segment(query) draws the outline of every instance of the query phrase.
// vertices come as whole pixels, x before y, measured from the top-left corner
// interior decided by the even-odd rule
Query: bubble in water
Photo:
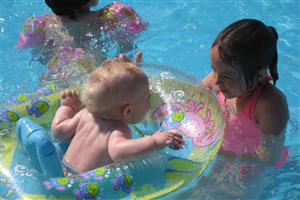
[[[15,173],[16,174],[22,176],[31,176],[33,175],[29,168],[25,167],[27,166],[21,165],[16,165],[14,169]]]
[[[165,71],[167,72],[162,72],[160,75],[161,78],[166,79],[175,79],[175,75],[174,77],[170,72]]]
[[[9,133],[11,132],[7,129],[1,129],[0,132],[0,136],[3,136],[11,134]]]
[[[4,31],[4,23],[5,19],[4,18],[0,18],[0,32],[3,33]]]
[[[181,90],[177,90],[172,92],[172,96],[176,98],[181,98],[185,96],[185,92]]]

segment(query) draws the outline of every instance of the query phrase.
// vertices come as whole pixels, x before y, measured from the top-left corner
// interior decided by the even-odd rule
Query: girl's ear
[[[256,88],[257,84],[258,84],[265,80],[265,77],[269,76],[268,75],[267,69],[262,69],[258,71],[256,71],[258,72],[254,75],[253,80],[249,80],[248,83],[247,87],[248,91],[252,91]]]

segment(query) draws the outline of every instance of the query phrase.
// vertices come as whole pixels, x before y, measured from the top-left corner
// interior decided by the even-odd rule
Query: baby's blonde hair
[[[81,101],[90,112],[98,116],[105,116],[114,117],[116,111],[126,104],[137,98],[137,93],[140,87],[148,87],[148,78],[140,68],[133,63],[117,61],[107,61],[100,67],[96,69],[92,72],[84,86],[83,90],[81,93]]]

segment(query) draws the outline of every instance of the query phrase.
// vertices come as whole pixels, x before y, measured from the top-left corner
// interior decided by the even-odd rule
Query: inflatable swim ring
[[[220,146],[223,135],[224,122],[222,113],[215,97],[205,89],[180,80],[169,71],[158,71],[152,68],[150,74],[160,75],[150,78],[151,96],[151,107],[149,112],[142,123],[131,126],[133,137],[142,137],[160,129],[177,129],[183,136],[185,140],[184,149],[177,151],[167,148],[162,151],[153,153],[139,160],[121,163],[115,163],[108,166],[102,167],[77,176],[62,177],[60,169],[58,146],[50,137],[48,132],[52,119],[59,104],[59,92],[54,91],[39,98],[29,97],[19,104],[10,104],[1,114],[0,122],[1,142],[0,154],[2,161],[0,179],[1,199],[21,199],[25,198],[38,199],[124,199],[150,199],[168,196],[184,187],[200,176],[217,153]],[[17,125],[17,129],[13,128]]]

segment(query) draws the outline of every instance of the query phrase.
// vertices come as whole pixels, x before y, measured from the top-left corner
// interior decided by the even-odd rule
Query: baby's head
[[[78,14],[80,11],[89,10],[90,7],[97,4],[98,2],[98,0],[45,0],[45,2],[51,9],[56,15],[61,16],[67,17],[72,19],[76,19],[78,16]]]
[[[259,71],[268,69],[268,67],[275,84],[278,78],[277,67],[277,43],[278,35],[275,28],[266,25],[259,20],[251,19],[244,19],[235,22],[226,27],[217,37],[213,43],[211,49],[211,57],[212,65],[218,65],[215,60],[216,55],[226,66],[231,66],[232,70],[238,70],[243,76],[246,86],[249,89],[253,89],[253,82]],[[219,66],[211,66],[215,68],[219,68]],[[233,79],[237,77],[229,77]],[[231,73],[229,69],[228,73]]]
[[[97,117],[110,120],[118,120],[127,123],[137,123],[143,119],[149,108],[149,85],[148,78],[140,68],[133,63],[117,61],[112,60],[104,63],[103,65],[92,72],[87,81],[81,94],[81,99],[86,108]]]

